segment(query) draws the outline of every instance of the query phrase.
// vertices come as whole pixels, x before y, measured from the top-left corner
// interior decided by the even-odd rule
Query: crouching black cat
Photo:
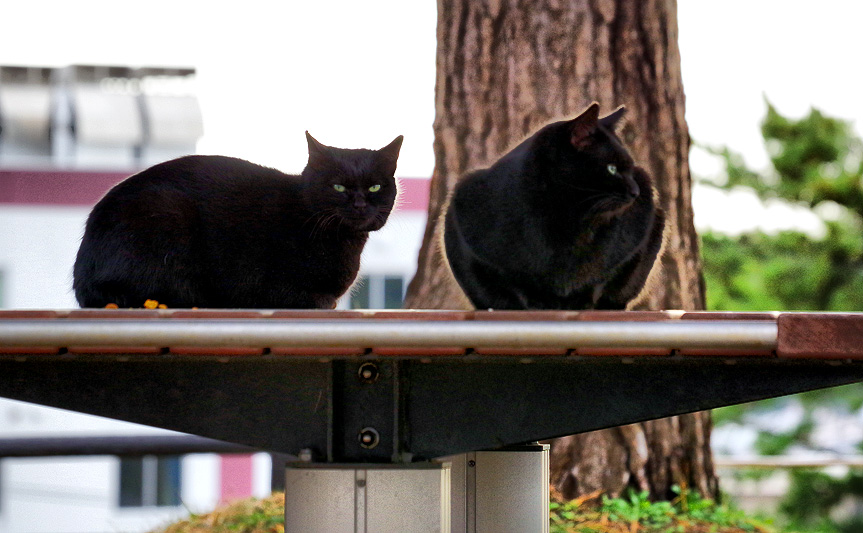
[[[457,184],[446,212],[444,238],[446,255],[456,280],[477,309],[623,309],[641,291],[663,242],[664,213],[657,205],[650,176],[634,162],[613,129],[625,111],[623,107],[601,119],[597,103],[572,120],[551,123],[535,133],[488,168],[469,173]]]
[[[356,278],[361,254],[370,231],[379,230],[386,222],[398,193],[394,174],[402,141],[401,135],[381,150],[343,149],[324,146],[306,133],[309,147],[309,163],[299,177],[238,159],[218,156],[188,156],[154,166],[119,183],[100,200],[90,214],[74,268],[73,289],[82,307],[102,307],[109,303],[124,307],[141,307],[150,298],[171,307],[272,308],[332,308]]]

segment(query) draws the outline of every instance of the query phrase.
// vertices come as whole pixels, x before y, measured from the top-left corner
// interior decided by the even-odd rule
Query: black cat
[[[402,136],[380,150],[334,148],[323,145],[307,134],[310,161],[299,177],[239,159],[219,156],[189,156],[158,164],[119,183],[100,200],[90,214],[74,268],[74,291],[81,307],[102,307],[110,303],[123,307],[141,307],[148,298],[172,307],[260,308],[333,308],[355,279],[368,233],[382,228],[392,210],[398,189],[394,177]]]
[[[642,168],[636,166],[613,129],[625,111],[623,107],[600,120],[596,102],[578,117],[545,126],[487,168],[467,174],[456,186],[445,216],[444,248],[455,279],[477,309],[622,309],[641,291],[663,242],[664,213],[657,205],[650,178]]]

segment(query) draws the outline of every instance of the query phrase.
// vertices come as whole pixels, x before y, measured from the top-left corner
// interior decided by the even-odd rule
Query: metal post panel
[[[467,492],[469,484],[468,481],[468,473],[474,474],[476,469],[468,468],[468,462],[474,458],[475,453],[468,453],[442,457],[434,460],[437,462],[451,464],[450,469],[451,485],[450,492],[451,528],[453,532],[468,532],[467,523],[468,512],[467,507],[468,501]],[[469,485],[473,488],[473,483]]]
[[[474,494],[468,493],[468,498],[475,497],[475,515],[474,520],[476,533],[516,533],[529,532],[549,533],[549,445],[534,445],[521,447],[511,447],[505,451],[480,451],[475,453],[475,465],[468,464],[469,468],[476,468]]]
[[[413,531],[449,533],[451,531],[450,510],[450,494],[451,472],[448,464],[430,464],[434,467],[414,468],[368,469],[366,491],[366,520],[365,529],[358,528],[357,532],[371,533],[384,532],[400,533]]]
[[[288,464],[286,469],[285,486],[285,533],[355,533],[355,471],[351,469],[317,469],[295,468]]]
[[[346,465],[297,463],[288,465],[286,472],[285,511],[285,533],[400,533],[412,531],[450,533],[450,465],[434,463],[396,464],[362,464]]]

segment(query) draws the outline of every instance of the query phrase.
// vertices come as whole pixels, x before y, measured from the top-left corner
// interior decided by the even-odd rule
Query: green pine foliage
[[[807,116],[797,120],[784,117],[767,101],[767,112],[761,128],[767,150],[773,166],[773,172],[759,173],[747,168],[740,156],[725,148],[714,151],[725,160],[727,180],[722,186],[727,189],[741,186],[753,189],[762,198],[778,198],[794,202],[801,202],[813,208],[825,202],[832,202],[849,209],[859,216],[863,215],[863,189],[860,184],[863,177],[863,143],[854,133],[849,123],[843,120],[826,116],[816,109],[811,109]]]
[[[727,189],[747,187],[764,199],[778,199],[805,206],[825,215],[826,236],[817,239],[797,231],[785,231],[776,235],[754,232],[733,237],[711,232],[701,235],[708,308],[714,310],[863,311],[863,141],[856,137],[848,123],[825,115],[814,109],[804,118],[795,120],[784,117],[768,102],[767,116],[762,124],[762,131],[773,167],[771,171],[759,173],[747,168],[741,157],[725,148],[713,151],[723,159],[727,179],[719,187]]]
[[[784,231],[774,235],[756,232],[733,236],[712,232],[702,234],[702,250],[708,310],[783,311],[863,311],[863,144],[847,122],[827,116],[814,108],[802,119],[785,118],[768,102],[762,132],[772,165],[769,171],[757,172],[747,167],[741,157],[726,148],[712,151],[724,162],[726,180],[717,186],[728,189],[746,187],[763,199],[777,199],[809,208],[824,221],[825,236],[817,238],[798,231]],[[830,512],[846,497],[863,497],[863,475],[853,471],[843,478],[818,472],[794,471],[791,488],[781,507],[791,525],[802,530],[825,533],[863,532],[861,518],[855,518],[836,524],[829,519]],[[717,425],[729,422],[745,422],[747,415],[779,408],[786,402],[798,400],[804,409],[804,416],[796,428],[781,432],[761,430],[755,443],[756,451],[764,455],[784,454],[792,445],[816,448],[809,440],[817,420],[812,415],[817,407],[829,405],[850,412],[858,411],[863,403],[863,388],[859,384],[796,395],[793,399],[781,398],[715,410],[714,420]]]
[[[713,310],[773,311],[779,310],[814,311],[855,311],[863,309],[863,234],[855,228],[835,222],[827,222],[827,237],[816,240],[798,231],[784,231],[776,235],[754,232],[735,237],[710,232],[702,235],[702,252],[704,260],[704,275],[707,288],[707,308]]]

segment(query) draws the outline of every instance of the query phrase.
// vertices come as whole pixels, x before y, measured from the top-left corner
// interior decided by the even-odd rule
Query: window
[[[359,277],[351,294],[346,295],[347,307],[351,309],[397,309],[402,307],[405,287],[404,278],[398,275],[365,275]]]
[[[401,308],[403,303],[403,277],[388,276],[384,278],[384,308]]]
[[[360,309],[369,308],[370,295],[369,278],[368,276],[360,276],[354,286],[353,290],[346,295],[348,298],[350,309]]]
[[[0,137],[0,158],[5,166],[22,166],[43,165],[50,160],[51,150],[50,128],[51,124],[52,68],[0,66],[0,111],[2,111],[2,137]]]
[[[132,507],[159,506],[180,506],[181,472],[181,458],[177,456],[145,456],[143,457],[128,457],[120,458],[119,506],[127,508]]]

